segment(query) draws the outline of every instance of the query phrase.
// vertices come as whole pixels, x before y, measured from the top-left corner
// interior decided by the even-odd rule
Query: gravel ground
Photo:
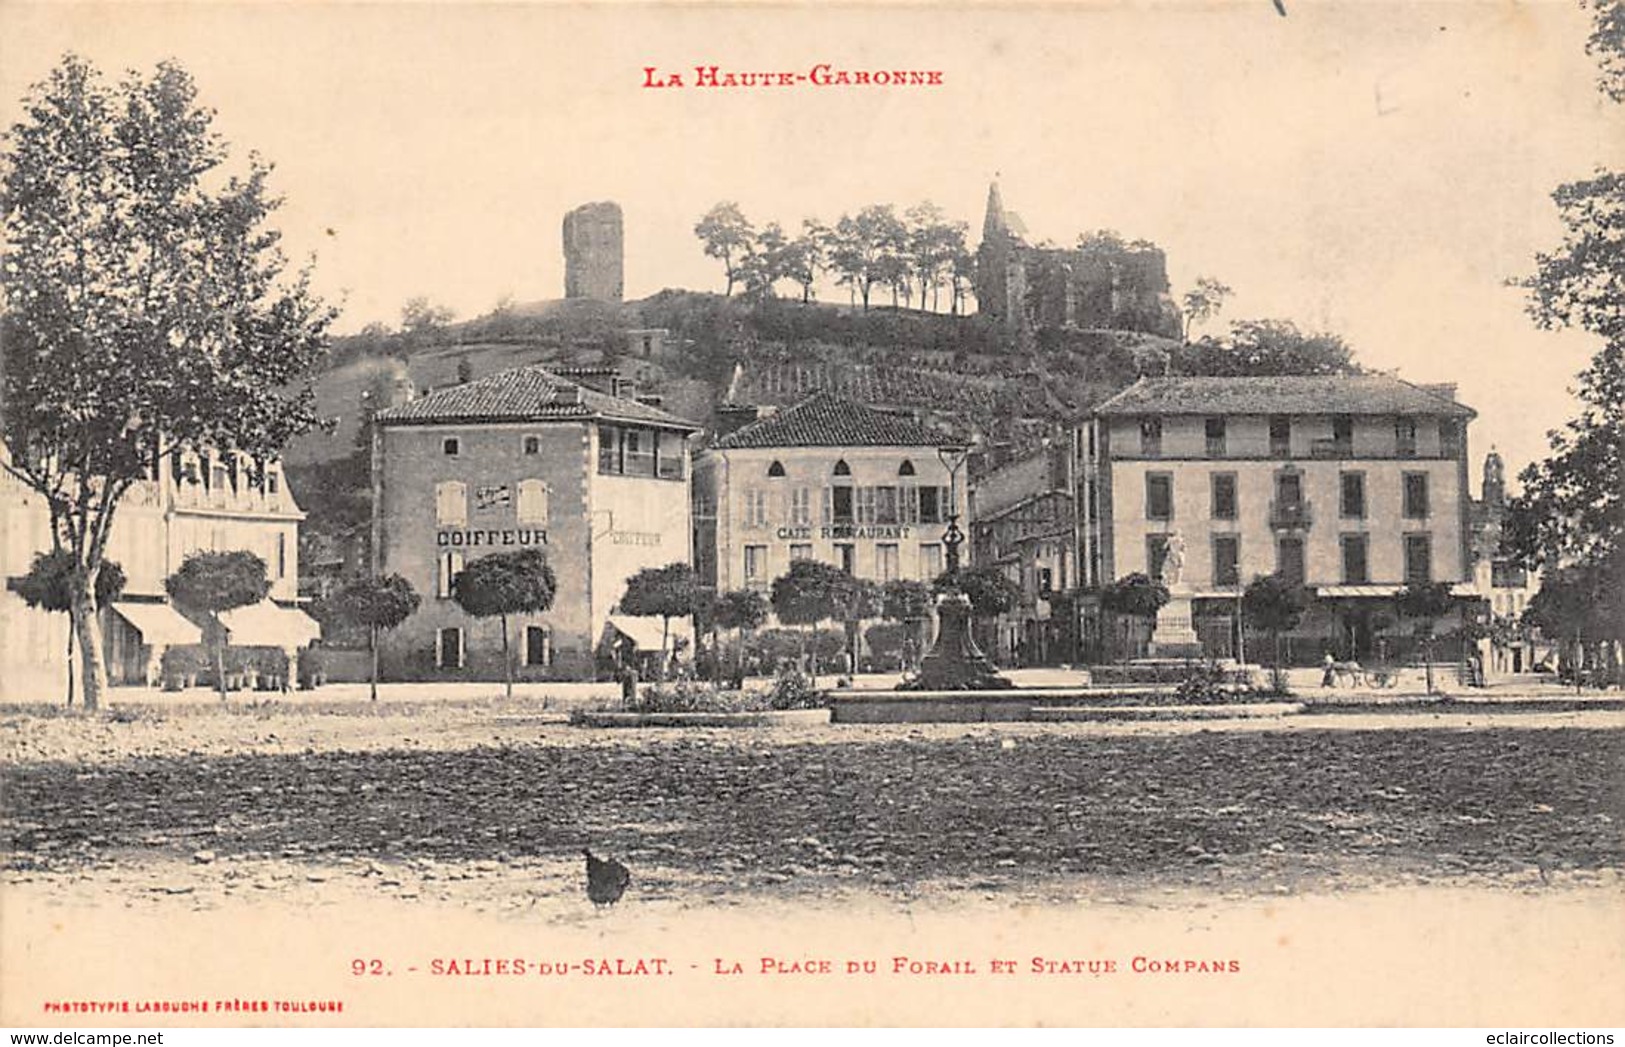
[[[1619,712],[1366,714],[1207,724],[921,725],[769,730],[590,731],[559,725],[531,704],[498,702],[363,706],[187,706],[160,713],[0,718],[1,846],[12,873],[45,876],[119,866],[168,866],[191,873],[213,865],[247,869],[247,881],[355,862],[364,874],[422,892],[440,864],[482,875],[490,869],[568,870],[583,845],[624,857],[649,891],[820,893],[849,882],[902,893],[936,887],[1043,891],[1089,878],[1300,889],[1349,875],[1396,880],[1485,876],[1522,878],[1601,873],[1625,866],[1625,715]]]
[[[143,1024],[1209,1024],[1599,1025],[1625,1020],[1617,992],[1625,880],[1625,712],[1605,709],[1361,711],[1259,721],[853,726],[802,729],[588,730],[567,727],[536,700],[130,704],[95,717],[10,711],[0,715],[0,962],[8,977],[0,1022],[61,1024],[45,1007],[61,999],[343,999],[344,1013],[190,1014]],[[433,965],[492,957],[574,963],[564,979],[436,978]],[[627,861],[634,878],[620,906],[596,912],[583,895],[582,845]],[[788,980],[761,972],[764,959],[878,962],[879,975]],[[659,957],[676,966],[669,980],[587,978],[582,959]],[[1035,956],[1113,958],[1120,973],[1086,980],[1032,973]],[[1237,963],[1235,976],[1144,977],[1133,970],[1145,960]],[[898,957],[967,960],[976,975],[936,977],[888,973]],[[988,956],[1023,957],[1021,978],[991,974]],[[128,1025],[129,1015],[87,1015],[74,1023]],[[382,965],[384,976],[355,976],[355,961]],[[746,972],[729,980],[712,969],[736,961]]]

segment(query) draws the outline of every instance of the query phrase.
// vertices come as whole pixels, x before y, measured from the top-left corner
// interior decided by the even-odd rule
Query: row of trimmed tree
[[[926,200],[899,215],[893,205],[868,205],[854,214],[844,214],[832,227],[812,218],[803,220],[800,233],[792,236],[776,221],[757,229],[735,202],[721,202],[709,210],[694,227],[707,255],[723,263],[727,296],[739,285],[749,298],[776,298],[778,285],[786,281],[798,285],[802,302],[811,302],[817,281],[829,274],[868,310],[874,288],[890,291],[893,307],[912,304],[917,293],[919,309],[939,311],[946,291],[949,312],[958,314],[972,285],[976,257],[967,245],[968,224],[949,220],[939,206]]]
[[[1246,625],[1270,635],[1278,687],[1282,687],[1279,672],[1284,668],[1281,639],[1300,625],[1313,599],[1307,588],[1287,582],[1275,574],[1256,577],[1241,594],[1241,612]],[[1416,634],[1423,644],[1427,690],[1434,693],[1433,644],[1436,624],[1459,606],[1449,582],[1409,584],[1396,595],[1396,608],[1402,616],[1416,621]],[[1171,597],[1164,583],[1138,571],[1120,578],[1101,591],[1100,607],[1119,616],[1127,627],[1128,620],[1153,620]]]

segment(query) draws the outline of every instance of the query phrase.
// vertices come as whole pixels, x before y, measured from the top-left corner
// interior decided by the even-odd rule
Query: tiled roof
[[[388,424],[417,424],[584,419],[638,422],[690,431],[699,429],[695,424],[639,402],[599,392],[532,365],[498,373],[459,386],[443,389],[376,414],[375,420]]]
[[[797,447],[900,446],[947,447],[963,445],[955,438],[922,425],[911,419],[820,392],[794,406],[743,427],[719,439],[713,446],[719,449]]]
[[[1214,377],[1163,377],[1143,378],[1096,408],[1102,416],[1152,414],[1249,414],[1368,415],[1409,414],[1473,418],[1473,410],[1433,391],[1386,375],[1338,375],[1332,376]]]
[[[1012,396],[1001,380],[922,369],[816,361],[755,362],[741,366],[726,396],[729,404],[791,406],[820,391],[860,403],[953,412],[976,417],[993,416],[1019,410],[1021,395]]]

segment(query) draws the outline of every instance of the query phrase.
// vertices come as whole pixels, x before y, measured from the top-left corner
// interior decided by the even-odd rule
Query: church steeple
[[[1002,200],[998,183],[996,179],[990,183],[983,228],[983,241],[1008,236],[1010,231]]]
[[[1502,507],[1505,503],[1505,465],[1497,450],[1492,447],[1484,462],[1481,498],[1485,504]]]

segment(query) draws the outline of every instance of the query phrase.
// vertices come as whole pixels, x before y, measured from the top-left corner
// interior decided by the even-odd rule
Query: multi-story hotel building
[[[945,569],[944,530],[950,515],[964,516],[965,486],[953,468],[963,460],[964,445],[911,419],[821,393],[721,436],[696,462],[697,541],[701,575],[719,591],[746,588],[766,591],[795,559],[814,559],[840,566],[858,577],[880,582],[896,579],[932,581]]]
[[[298,527],[304,516],[287,487],[278,462],[256,471],[241,455],[177,452],[155,461],[148,478],[134,483],[118,505],[105,556],[120,566],[126,577],[125,589],[111,607],[102,610],[104,648],[110,684],[155,684],[161,658],[167,647],[201,643],[201,629],[169,604],[163,583],[192,552],[248,550],[266,562],[270,588],[266,602],[221,616],[233,645],[279,647],[291,652],[319,636],[318,626],[297,607]],[[65,684],[68,615],[29,609],[8,583],[27,574],[34,556],[51,548],[50,515],[42,497],[8,472],[0,471],[0,575],[8,581],[0,595],[0,694],[11,700],[57,700]]]
[[[1328,648],[1343,656],[1368,657],[1376,631],[1398,623],[1391,599],[1408,582],[1471,581],[1467,427],[1475,412],[1453,400],[1453,387],[1417,386],[1386,375],[1213,378],[1144,378],[1103,403],[1079,435],[1084,583],[1093,590],[1133,571],[1161,577],[1171,549],[1179,549],[1181,585],[1194,596],[1196,627],[1210,654],[1227,654],[1237,597],[1255,576],[1274,573],[1310,588],[1317,598],[1294,651],[1300,659],[1315,660]]]
[[[691,560],[689,439],[697,426],[644,403],[591,388],[538,367],[523,367],[432,393],[377,413],[373,425],[374,568],[407,577],[423,599],[416,614],[381,639],[381,667],[391,678],[500,679],[504,673],[499,620],[471,618],[452,599],[452,580],[468,562],[483,555],[540,546],[546,552],[558,585],[550,611],[509,621],[517,676],[530,679],[591,678],[601,637],[629,577],[640,569]]]

